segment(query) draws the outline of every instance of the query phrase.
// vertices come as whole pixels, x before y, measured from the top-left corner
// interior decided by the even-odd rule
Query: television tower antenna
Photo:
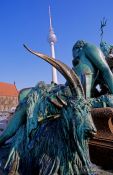
[[[49,32],[49,36],[48,40],[50,45],[51,51],[51,57],[55,59],[55,47],[54,47],[57,40],[57,39],[52,26],[52,19],[50,5],[49,8],[49,13],[50,25]],[[57,72],[56,68],[52,67],[52,82],[58,84],[57,76]]]

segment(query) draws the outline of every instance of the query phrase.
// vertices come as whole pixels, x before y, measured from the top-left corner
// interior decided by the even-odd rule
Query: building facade
[[[9,112],[14,111],[14,110],[18,104],[18,93],[19,93],[14,82],[14,84],[12,84],[1,82],[0,82],[0,113],[7,112]]]

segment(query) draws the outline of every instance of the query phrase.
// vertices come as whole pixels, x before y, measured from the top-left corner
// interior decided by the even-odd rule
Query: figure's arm
[[[2,144],[13,136],[19,128],[26,120],[26,105],[25,103],[23,104],[19,104],[14,114],[9,122],[7,127],[4,131],[0,137],[0,145],[2,145]]]
[[[103,53],[97,46],[93,45],[94,44],[87,43],[84,47],[84,49],[86,57],[88,57],[89,60],[99,69],[101,69],[101,71],[105,71],[103,70],[107,67],[108,69],[109,67],[105,59],[105,57]]]

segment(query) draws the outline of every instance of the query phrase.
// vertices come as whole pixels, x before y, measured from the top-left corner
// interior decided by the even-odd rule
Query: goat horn
[[[30,49],[25,45],[24,46],[28,51],[37,56],[41,58],[56,68],[66,79],[69,84],[69,86],[73,95],[76,95],[76,97],[84,96],[84,91],[80,81],[78,77],[73,70],[63,63],[61,61],[54,59],[53,58],[38,52],[33,51]]]
[[[67,102],[62,99],[62,98],[57,95],[56,94],[56,98],[60,101],[63,106],[67,106]]]
[[[62,109],[63,105],[59,103],[54,99],[48,98],[51,103],[55,105],[58,109]]]

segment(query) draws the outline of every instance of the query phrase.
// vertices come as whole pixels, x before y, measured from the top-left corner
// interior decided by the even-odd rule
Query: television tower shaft
[[[50,6],[49,7],[49,14],[50,24],[49,35],[49,39],[48,40],[50,45],[51,51],[51,57],[55,59],[55,47],[54,46],[57,40],[57,39],[52,26],[52,20]],[[58,84],[57,76],[57,72],[56,68],[52,67],[52,82]]]

